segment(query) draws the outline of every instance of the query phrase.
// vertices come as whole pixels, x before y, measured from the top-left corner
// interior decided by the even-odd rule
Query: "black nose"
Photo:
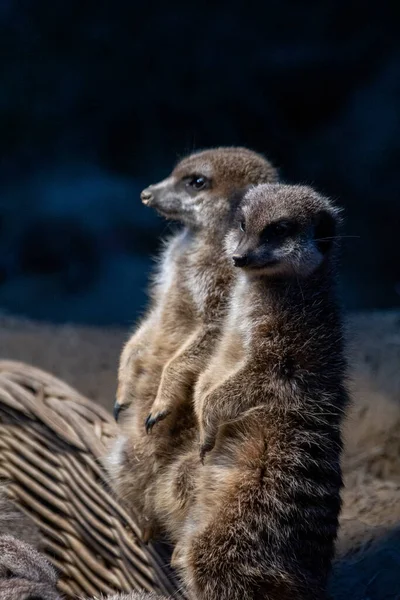
[[[234,255],[232,257],[234,264],[235,267],[242,267],[248,264],[248,259],[247,255]]]
[[[153,193],[148,189],[146,189],[141,192],[141,199],[143,203],[143,204],[148,205],[153,199]]]

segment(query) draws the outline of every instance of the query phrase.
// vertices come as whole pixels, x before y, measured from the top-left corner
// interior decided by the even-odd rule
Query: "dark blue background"
[[[144,304],[147,277],[160,235],[167,225],[140,204],[139,189],[167,174],[179,156],[194,149],[216,145],[245,144],[270,156],[287,180],[308,182],[339,200],[346,209],[346,234],[353,236],[344,240],[343,293],[348,308],[394,307],[400,303],[400,251],[398,230],[400,223],[400,61],[399,26],[400,6],[398,2],[311,1],[219,2],[140,2],[117,0],[0,0],[0,179],[0,309],[41,319],[107,324],[132,322]]]

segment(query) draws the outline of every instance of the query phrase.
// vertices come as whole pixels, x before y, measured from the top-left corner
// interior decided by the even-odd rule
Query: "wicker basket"
[[[59,590],[70,598],[144,589],[177,596],[179,587],[170,569],[168,550],[165,545],[144,545],[139,539],[137,526],[111,492],[102,463],[107,444],[117,431],[112,418],[104,409],[87,399],[58,379],[42,371],[24,364],[10,361],[0,361],[0,479],[9,482],[8,490],[13,501],[39,525],[44,538],[44,549],[50,560],[60,573]]]

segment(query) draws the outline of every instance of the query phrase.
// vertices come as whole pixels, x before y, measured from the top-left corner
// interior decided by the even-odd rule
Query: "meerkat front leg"
[[[150,315],[139,327],[125,345],[121,354],[118,376],[118,384],[116,397],[116,401],[114,407],[114,415],[117,421],[120,412],[128,408],[134,399],[135,380],[142,374],[145,363],[144,359],[148,348],[149,342],[154,334],[154,315]]]
[[[169,415],[173,418],[181,404],[185,403],[189,397],[189,390],[193,387],[200,372],[204,369],[219,330],[212,328],[198,327],[164,367],[158,391],[150,413],[145,424],[147,432],[151,431],[154,425]]]
[[[200,456],[202,463],[206,454],[211,451],[214,447],[218,432],[220,426],[236,418],[247,409],[240,392],[243,387],[243,380],[245,373],[243,366],[239,366],[220,384],[209,388],[204,395],[197,395],[195,402],[195,408],[199,423],[200,436]]]

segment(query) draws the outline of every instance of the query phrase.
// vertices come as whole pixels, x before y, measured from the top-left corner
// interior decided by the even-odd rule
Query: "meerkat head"
[[[306,277],[312,274],[322,263],[330,252],[336,235],[336,231],[340,221],[339,209],[335,207],[325,198],[306,186],[264,184],[252,188],[245,193],[238,207],[234,224],[226,238],[226,249],[235,266],[243,269],[249,276]]]
[[[144,204],[153,207],[166,218],[179,221],[187,226],[195,228],[208,227],[221,222],[229,212],[236,192],[245,188],[250,185],[273,182],[277,181],[277,173],[273,166],[262,156],[245,148],[216,148],[195,153],[180,161],[174,169],[169,177],[158,183],[150,186],[141,192],[141,199]]]

